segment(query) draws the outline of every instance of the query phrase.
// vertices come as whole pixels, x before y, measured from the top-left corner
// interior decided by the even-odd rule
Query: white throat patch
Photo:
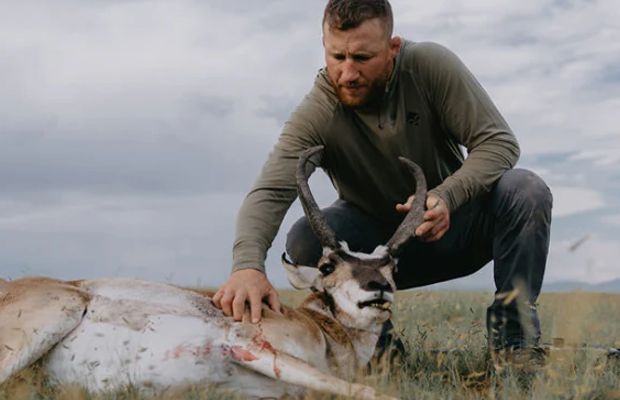
[[[358,303],[370,300],[377,298],[376,294],[362,289],[357,282],[351,281],[347,281],[339,287],[331,294],[335,303],[341,310],[351,318],[341,318],[341,323],[350,328],[374,331],[381,329],[380,325],[388,318],[382,318],[382,316],[389,312],[370,307],[359,308]],[[384,293],[385,298],[388,299],[388,293]]]

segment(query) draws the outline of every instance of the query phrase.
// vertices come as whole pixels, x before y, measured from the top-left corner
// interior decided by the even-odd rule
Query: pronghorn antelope
[[[426,184],[420,168],[409,160],[401,159],[404,165],[415,177],[417,185],[414,205],[390,241],[369,254],[351,252],[344,242],[338,243],[334,233],[328,226],[309,189],[308,180],[316,166],[308,159],[323,150],[320,145],[303,153],[298,164],[297,177],[300,200],[313,229],[325,249],[317,268],[293,265],[281,256],[291,284],[299,289],[313,289],[313,293],[296,309],[284,307],[281,316],[264,306],[262,320],[256,324],[250,323],[248,311],[242,322],[236,322],[214,307],[209,296],[201,291],[137,279],[93,279],[69,282],[39,277],[0,282],[0,382],[37,361],[49,377],[51,384],[70,383],[81,385],[92,391],[115,390],[129,385],[156,392],[172,388],[211,384],[223,390],[237,392],[251,398],[279,398],[300,396],[308,389],[360,399],[392,399],[367,386],[348,382],[357,368],[366,364],[373,354],[382,324],[390,317],[395,287],[392,275],[398,253],[406,244],[423,218]]]

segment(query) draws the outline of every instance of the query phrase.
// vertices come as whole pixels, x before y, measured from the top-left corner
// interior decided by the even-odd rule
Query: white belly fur
[[[108,323],[94,322],[86,318],[81,325],[51,352],[47,364],[47,368],[51,378],[64,383],[71,382],[86,386],[89,390],[103,390],[130,384],[149,387],[159,390],[184,383],[191,384],[226,381],[233,373],[229,352],[224,344],[213,339],[222,336],[218,329],[195,317],[183,317],[172,315],[156,315],[148,317],[148,327],[140,332],[125,326],[118,326]]]
[[[51,380],[57,383],[73,383],[81,385],[92,391],[111,390],[133,385],[139,388],[158,391],[198,384],[212,384],[251,395],[279,397],[284,394],[284,387],[280,383],[242,368],[232,361],[231,345],[227,342],[222,313],[207,302],[195,303],[201,297],[166,285],[164,292],[161,284],[142,282],[140,287],[141,297],[136,298],[136,288],[128,286],[125,294],[120,280],[109,280],[111,286],[103,285],[99,279],[92,289],[94,296],[89,304],[87,313],[78,327],[59,343],[49,354],[45,364]]]

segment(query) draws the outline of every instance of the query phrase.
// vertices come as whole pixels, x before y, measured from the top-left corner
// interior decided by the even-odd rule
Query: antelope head
[[[283,253],[282,259],[289,280],[296,289],[311,289],[317,292],[322,292],[328,300],[332,313],[347,327],[368,330],[374,330],[389,318],[396,288],[393,275],[396,270],[399,254],[406,245],[415,235],[415,229],[423,222],[426,194],[426,180],[420,167],[408,159],[399,157],[404,167],[412,174],[416,182],[415,198],[410,210],[390,240],[384,245],[380,245],[370,254],[350,251],[346,242],[337,241],[335,234],[328,225],[309,188],[308,179],[316,168],[315,164],[309,161],[313,155],[321,155],[324,146],[318,146],[307,150],[301,155],[298,164],[296,177],[300,201],[311,226],[323,248],[323,254],[318,263],[317,268],[290,264]]]

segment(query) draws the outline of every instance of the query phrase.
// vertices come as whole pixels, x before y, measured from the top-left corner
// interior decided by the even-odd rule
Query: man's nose
[[[359,70],[356,64],[353,60],[346,59],[343,64],[342,80],[346,82],[353,82],[359,79],[360,75]]]

